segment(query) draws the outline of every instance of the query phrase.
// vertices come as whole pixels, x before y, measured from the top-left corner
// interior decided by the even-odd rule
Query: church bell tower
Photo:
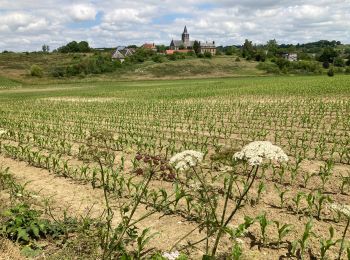
[[[189,36],[186,25],[184,28],[184,31],[182,35],[182,40],[186,48],[187,47],[189,46]]]

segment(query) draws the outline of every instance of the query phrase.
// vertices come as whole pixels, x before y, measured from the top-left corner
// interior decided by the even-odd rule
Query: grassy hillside
[[[0,76],[4,76],[27,83],[49,83],[60,82],[108,80],[160,79],[191,78],[225,77],[240,76],[251,76],[262,75],[264,72],[256,68],[257,62],[249,62],[245,60],[237,61],[235,56],[218,56],[211,59],[207,59],[187,58],[183,60],[169,61],[162,63],[158,63],[151,61],[147,61],[143,63],[128,65],[124,65],[115,72],[101,75],[90,75],[83,78],[79,77],[63,79],[57,79],[50,76],[50,71],[56,67],[64,67],[87,55],[93,54],[65,54],[53,53],[49,54],[37,53],[4,53],[0,55]],[[35,64],[43,68],[44,74],[44,78],[36,78],[29,75],[30,67]]]

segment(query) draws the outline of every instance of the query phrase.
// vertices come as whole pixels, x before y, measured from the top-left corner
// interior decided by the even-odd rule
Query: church
[[[180,50],[193,50],[193,46],[195,41],[190,41],[190,36],[188,32],[186,25],[182,34],[182,39],[180,40],[172,40],[170,44],[170,49],[175,51]],[[217,54],[216,53],[216,49],[215,42],[204,42],[198,41],[200,48],[200,53],[204,54],[205,52],[209,52],[213,55]]]

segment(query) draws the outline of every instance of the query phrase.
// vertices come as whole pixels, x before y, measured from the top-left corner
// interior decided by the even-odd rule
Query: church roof
[[[187,26],[185,24],[184,31],[183,33],[185,34],[189,33],[187,31]]]
[[[179,47],[183,45],[185,45],[185,43],[181,40],[172,40],[171,44],[170,45],[172,46]],[[194,41],[189,41],[187,45],[187,47],[192,47],[194,45]]]

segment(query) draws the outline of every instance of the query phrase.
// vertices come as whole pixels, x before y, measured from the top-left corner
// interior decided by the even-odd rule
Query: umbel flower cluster
[[[343,215],[348,218],[350,218],[350,205],[345,205],[334,203],[330,204],[329,203],[329,208],[334,211]]]
[[[0,128],[0,136],[1,136],[7,133],[7,130],[3,129]]]
[[[168,253],[166,252],[162,254],[164,255],[162,255],[165,259],[170,260],[176,260],[180,255],[181,254],[177,251]]]
[[[191,150],[186,150],[182,152],[177,154],[170,158],[170,159],[169,163],[174,166],[175,169],[180,171],[184,171],[188,169],[197,165],[203,160],[204,154],[200,152]]]
[[[288,161],[288,157],[280,147],[274,145],[268,141],[254,141],[243,147],[243,148],[240,152],[236,152],[233,156],[233,159],[238,160],[243,160],[247,161],[249,165],[253,166],[257,166],[263,163],[264,159],[276,161],[281,163]]]

